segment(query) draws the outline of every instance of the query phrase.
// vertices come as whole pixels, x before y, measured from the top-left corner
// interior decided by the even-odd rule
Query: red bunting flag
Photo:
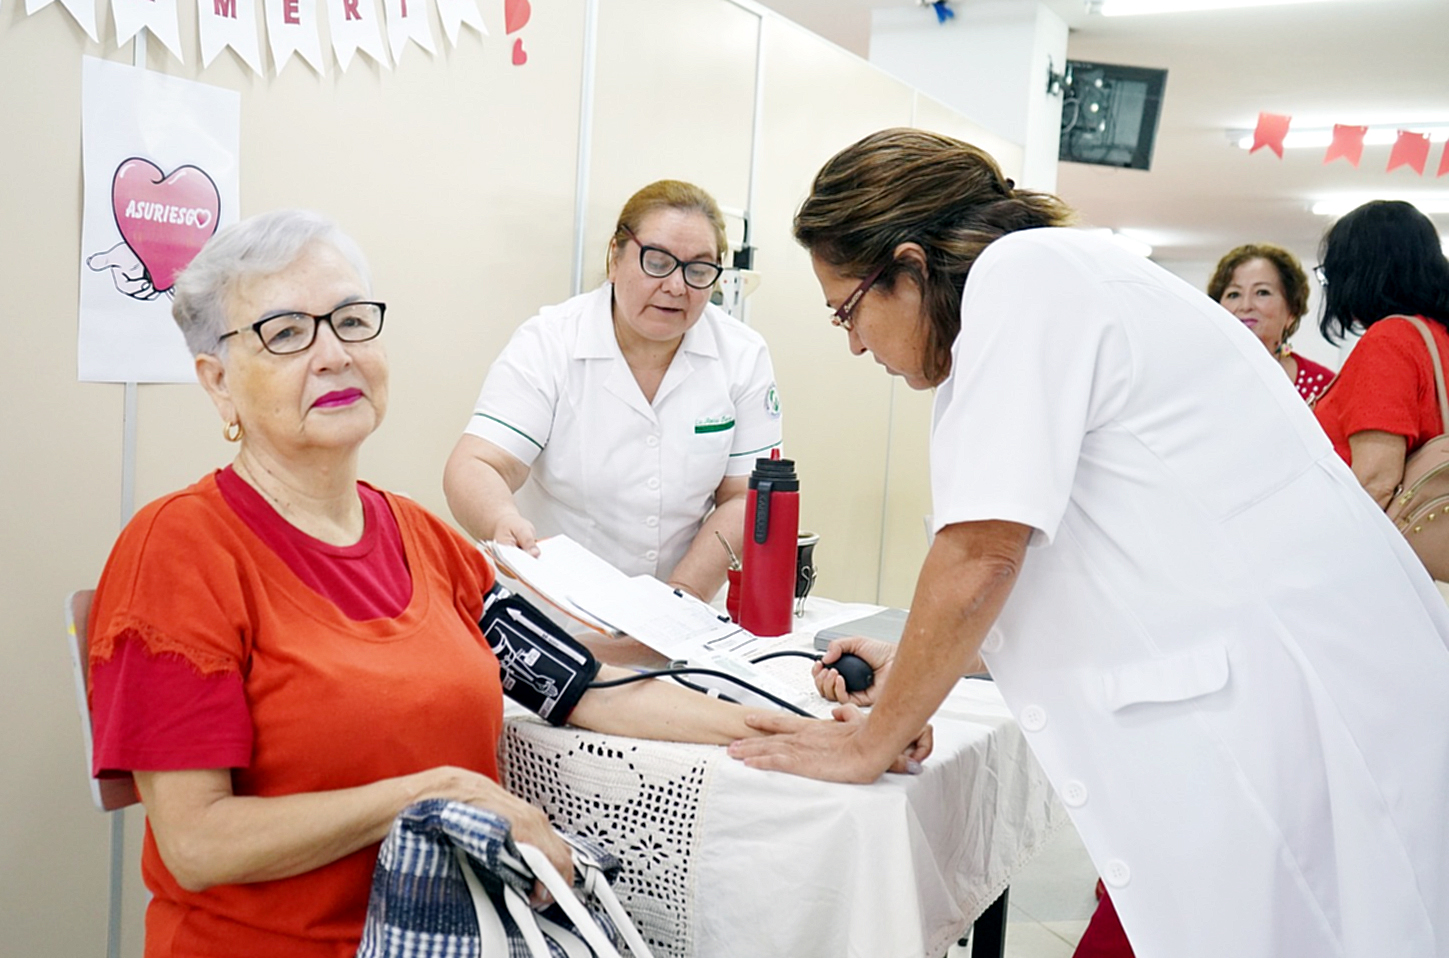
[[[1446,142],[1444,150],[1441,156],[1441,160],[1435,177],[1441,177],[1449,173],[1449,142]]]
[[[1414,133],[1410,131],[1400,130],[1390,156],[1386,171],[1392,171],[1400,166],[1406,165],[1423,175],[1429,151],[1429,138],[1427,134]]]
[[[1265,146],[1273,150],[1281,160],[1283,156],[1283,141],[1288,131],[1291,120],[1290,116],[1260,112],[1255,131],[1253,144],[1249,152],[1254,152],[1258,149]]]
[[[1357,167],[1360,162],[1364,145],[1364,139],[1369,127],[1335,124],[1333,128],[1333,137],[1324,157],[1324,165],[1341,156],[1348,160],[1352,166]]]

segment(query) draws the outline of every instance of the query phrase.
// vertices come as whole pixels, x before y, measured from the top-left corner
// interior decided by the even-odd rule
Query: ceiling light
[[[1334,2],[1334,0],[1088,0],[1088,11],[1105,16],[1123,16],[1165,13],[1216,10],[1322,2]]]
[[[1130,237],[1109,228],[1089,228],[1082,231],[1103,236],[1125,250],[1144,257],[1151,257],[1154,248],[1149,244],[1140,240]]]
[[[1396,142],[1400,131],[1408,131],[1429,136],[1431,140],[1449,139],[1449,124],[1441,122],[1425,123],[1410,123],[1369,125],[1363,141],[1365,146],[1391,145]],[[1331,126],[1292,130],[1284,136],[1283,144],[1285,148],[1311,148],[1326,149],[1333,141],[1333,131]],[[1237,128],[1228,131],[1229,140],[1242,149],[1251,151],[1254,141],[1254,134],[1252,130]]]
[[[1410,203],[1426,215],[1449,215],[1449,195],[1443,194],[1422,195],[1418,196],[1399,194],[1362,194],[1360,195],[1346,195],[1327,198],[1314,202],[1311,208],[1313,215],[1341,216],[1366,203],[1375,200],[1399,200]]]

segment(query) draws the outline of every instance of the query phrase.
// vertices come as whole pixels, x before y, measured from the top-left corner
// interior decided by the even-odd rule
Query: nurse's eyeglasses
[[[328,314],[318,315],[301,312],[292,312],[266,317],[248,327],[232,330],[218,337],[218,345],[229,337],[237,335],[249,328],[255,332],[266,350],[277,355],[295,354],[307,350],[315,341],[318,329],[323,322],[327,323],[338,340],[347,343],[360,343],[375,339],[382,329],[386,305],[380,302],[354,302],[340,306]]]
[[[877,268],[864,278],[861,282],[839,307],[833,311],[832,324],[842,328],[848,332],[853,329],[854,321],[854,312],[863,298],[881,276],[889,262]]]
[[[620,225],[623,230],[640,248],[640,266],[645,274],[654,278],[666,278],[677,269],[681,270],[684,283],[691,288],[704,290],[713,287],[723,272],[724,267],[713,261],[682,261],[665,249],[644,245],[628,227]]]

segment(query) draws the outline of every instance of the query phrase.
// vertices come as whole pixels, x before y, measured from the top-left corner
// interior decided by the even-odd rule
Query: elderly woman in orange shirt
[[[478,626],[494,572],[474,545],[416,504],[358,480],[358,449],[381,423],[388,405],[388,364],[380,340],[386,307],[373,296],[362,254],[333,224],[311,213],[279,212],[250,219],[218,233],[177,281],[173,312],[194,355],[197,375],[238,449],[233,464],[143,508],[120,536],[97,589],[90,636],[97,774],[132,772],[148,817],[141,867],[149,892],[146,957],[203,955],[230,958],[340,958],[354,954],[361,934],[378,844],[401,809],[423,798],[450,798],[489,809],[509,820],[518,839],[539,845],[569,875],[568,853],[540,812],[498,785],[497,748],[503,720],[499,665]],[[721,743],[749,735],[741,708],[656,681],[586,691],[568,718],[573,724],[623,735]]]

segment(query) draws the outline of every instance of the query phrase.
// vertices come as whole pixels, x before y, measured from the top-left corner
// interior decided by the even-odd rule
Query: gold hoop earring
[[[239,441],[243,434],[243,428],[239,421],[224,423],[223,432],[223,436],[226,441],[234,443]]]

